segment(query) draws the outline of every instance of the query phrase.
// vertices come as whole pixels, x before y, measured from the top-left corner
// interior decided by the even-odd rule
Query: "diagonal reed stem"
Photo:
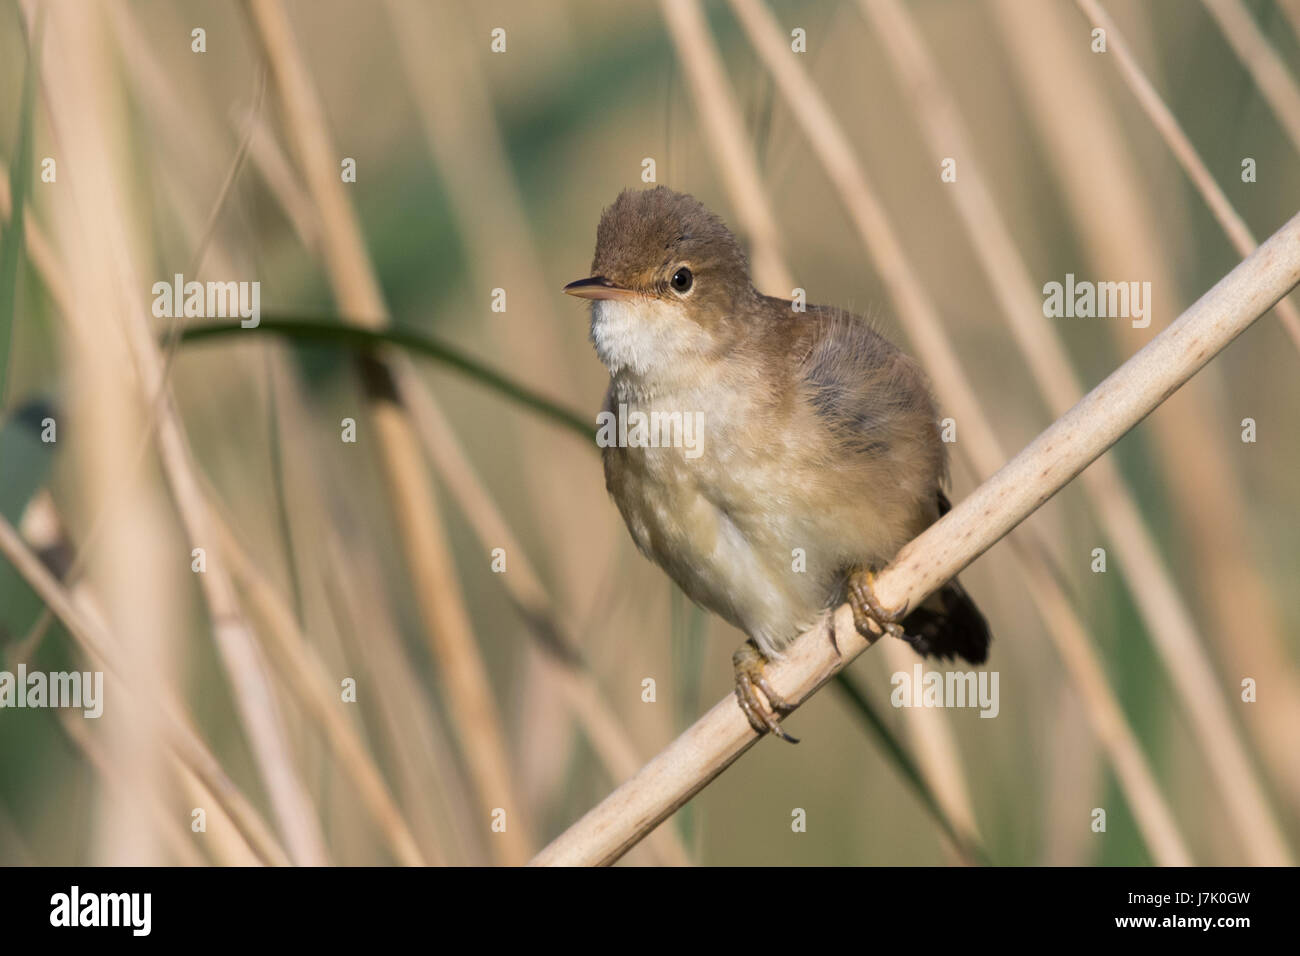
[[[1238,734],[1192,615],[1177,588],[1145,518],[1113,459],[1106,459],[1082,478],[1082,485],[1105,532],[1121,559],[1120,565],[1147,630],[1201,744],[1213,777],[1253,863],[1274,865],[1288,863],[1286,843]],[[859,0],[864,14],[885,40],[884,46],[913,104],[932,151],[948,150],[962,157],[962,184],[949,191],[974,250],[1039,389],[1053,414],[1060,416],[1080,399],[1083,389],[1059,337],[1043,316],[1038,288],[985,179],[958,107],[905,7],[896,0]]]
[[[128,661],[120,642],[107,630],[99,616],[88,613],[41,562],[6,519],[0,516],[0,554],[10,563],[65,626],[70,636],[98,667],[104,668],[129,691],[144,701],[151,702],[162,713],[158,725],[164,728],[168,749],[179,768],[190,771],[220,803],[254,856],[266,864],[285,865],[290,860],[254,807],[229,778],[193,728],[192,724],[170,687],[152,673],[150,662]]]
[[[1278,782],[1284,806],[1300,807],[1300,756],[1285,729],[1300,724],[1300,676],[1285,641],[1277,591],[1266,579],[1270,561],[1252,543],[1247,496],[1236,461],[1241,440],[1224,428],[1223,390],[1229,385],[1224,368],[1212,368],[1149,423],[1149,434],[1160,457],[1169,498],[1188,533],[1187,547],[1194,575],[1188,587],[1210,613],[1201,626],[1219,654],[1220,673],[1270,674],[1271,692],[1244,710],[1247,726],[1263,757],[1263,769]],[[1179,256],[1157,209],[1160,190],[1144,178],[1116,103],[1091,77],[1099,66],[1096,55],[1078,41],[1077,11],[1061,4],[1026,5],[1015,0],[998,0],[990,7],[1034,126],[1047,149],[1050,164],[1088,260],[1099,274],[1149,276],[1153,289],[1178,290],[1173,261]],[[1121,322],[1108,324],[1118,354],[1129,355],[1149,339],[1148,333]],[[1290,295],[1273,310],[1284,321],[1295,297]],[[1255,246],[1253,236],[1238,248],[1243,257]],[[1105,170],[1106,190],[1095,189],[1100,170]],[[1164,193],[1178,192],[1179,183],[1163,182]],[[1197,468],[1187,468],[1188,454],[1196,455]],[[1263,335],[1255,347],[1270,349]],[[1242,633],[1254,635],[1250,642],[1237,639]],[[1108,34],[1116,56],[1115,35]]]
[[[1255,237],[1215,179],[1182,127],[1138,62],[1117,25],[1097,0],[1076,0],[1079,9],[1094,23],[1106,30],[1108,49],[1113,53],[1123,80],[1196,189],[1238,253],[1245,257],[1257,244]],[[1277,315],[1296,348],[1300,351],[1300,312],[1290,300],[1285,299],[1276,306]]]
[[[1241,0],[1202,0],[1203,5],[1218,25],[1229,45],[1251,76],[1296,152],[1300,154],[1300,88],[1288,70],[1284,60],[1271,45]]]

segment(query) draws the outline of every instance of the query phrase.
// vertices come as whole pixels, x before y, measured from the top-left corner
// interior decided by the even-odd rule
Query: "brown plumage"
[[[604,447],[605,482],[639,548],[666,571],[690,597],[745,631],[765,657],[773,656],[829,606],[844,600],[851,574],[879,569],[945,510],[946,456],[924,372],[855,314],[816,305],[797,313],[789,301],[761,295],[752,286],[744,253],[722,222],[691,197],[660,187],[644,191],[624,191],[601,218],[591,277],[565,289],[592,299],[591,339],[612,376],[604,411],[625,417],[635,412],[699,416],[701,441],[693,456],[683,447]],[[983,662],[990,639],[984,619],[954,580],[901,622],[910,642],[922,652]],[[759,729],[777,729],[772,721],[754,714],[740,684],[763,687],[773,709],[780,709],[754,661],[737,659],[740,702]],[[881,619],[855,601],[855,612]],[[855,579],[869,591],[869,578]]]

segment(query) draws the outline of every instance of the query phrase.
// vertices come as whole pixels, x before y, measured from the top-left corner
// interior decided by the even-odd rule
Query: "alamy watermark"
[[[213,318],[239,317],[242,328],[256,328],[260,323],[260,281],[199,282],[195,281],[186,282],[182,274],[175,274],[171,283],[160,281],[154,283],[151,290],[154,296],[152,314],[158,318],[176,318],[180,317]]]
[[[1000,711],[999,692],[999,671],[962,671],[924,671],[921,664],[917,663],[910,674],[905,671],[895,672],[891,677],[891,705],[896,708],[911,707],[946,708],[956,707],[980,709],[980,718],[995,718]]]
[[[0,708],[80,708],[86,718],[99,718],[103,711],[103,672],[28,672],[25,664],[19,664],[17,672],[0,671]]]
[[[704,413],[700,411],[690,412],[653,410],[649,412],[628,409],[627,403],[619,403],[617,412],[603,409],[597,416],[596,442],[599,447],[646,448],[674,447],[683,448],[687,459],[697,459],[702,455]]]
[[[130,928],[134,936],[148,936],[151,931],[151,908],[152,894],[148,892],[97,893],[83,892],[78,885],[72,885],[68,893],[56,893],[50,897],[51,910],[49,921],[52,927],[115,927]]]
[[[1073,317],[1130,318],[1134,328],[1147,328],[1151,321],[1151,281],[1107,282],[1076,281],[1073,273],[1067,273],[1064,284],[1053,280],[1043,285],[1043,315],[1048,318]]]

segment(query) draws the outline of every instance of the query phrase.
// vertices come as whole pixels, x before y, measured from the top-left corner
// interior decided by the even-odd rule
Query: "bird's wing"
[[[935,426],[934,406],[923,374],[916,363],[873,329],[866,320],[842,310],[817,307],[809,310],[807,344],[794,374],[818,415],[850,451],[881,457],[902,441],[910,444]]]

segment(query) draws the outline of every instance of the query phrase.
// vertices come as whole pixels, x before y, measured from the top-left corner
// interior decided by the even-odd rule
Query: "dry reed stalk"
[[[512,572],[503,580],[526,620],[551,635],[562,634],[547,596],[520,546],[506,527],[484,487],[465,456],[440,409],[424,389],[413,389],[404,396],[425,437],[425,448],[485,546],[504,548],[511,556]],[[614,780],[621,780],[634,773],[642,761],[593,677],[580,662],[554,655],[554,647],[543,658],[558,687]],[[658,833],[652,845],[663,860],[671,865],[689,865],[689,857],[675,831]],[[271,171],[286,167],[273,142],[262,140],[257,159]],[[298,228],[316,232],[311,212],[291,217]],[[280,194],[282,190],[268,177],[273,192]],[[429,437],[431,428],[438,437]]]
[[[24,236],[25,252],[33,267],[41,277],[57,309],[65,315],[71,311],[72,305],[71,293],[63,280],[57,261],[57,256],[30,206],[24,209]],[[7,227],[12,211],[12,204],[9,185],[9,167],[0,160],[0,215]]]
[[[115,758],[105,744],[104,735],[98,721],[88,722],[73,710],[61,709],[56,712],[61,727],[118,802],[142,807],[150,820],[163,822],[159,830],[172,857],[183,865],[200,865],[204,862],[187,831],[180,822],[183,817],[152,775],[133,773],[131,762]],[[36,554],[68,554],[69,548],[48,492],[38,492],[26,507],[18,531]],[[128,712],[128,721],[139,727],[152,729],[150,719],[140,720],[141,715],[130,694],[117,694],[120,687],[115,679],[105,686]],[[95,599],[85,584],[65,585],[72,600],[83,607],[94,607]],[[183,766],[172,759],[169,767],[183,776],[189,775]],[[123,857],[109,855],[109,864],[119,863]],[[103,620],[103,612],[95,610],[96,616]]]
[[[1268,41],[1243,3],[1238,0],[1202,0],[1203,5],[1217,23],[1229,45],[1251,76],[1295,150],[1300,154],[1300,90],[1283,60]]]
[[[442,719],[419,680],[421,670],[407,653],[385,597],[389,591],[374,548],[388,545],[364,534],[355,522],[358,503],[350,488],[343,490],[338,469],[314,470],[308,465],[293,483],[293,510],[305,520],[289,558],[311,555],[314,567],[303,571],[302,589],[310,588],[314,577],[331,628],[314,630],[310,655],[328,653],[325,636],[334,635],[336,655],[327,664],[336,674],[356,675],[360,700],[377,708],[386,740],[370,740],[375,761],[385,752],[395,757],[393,789],[399,792],[407,824],[425,859],[436,865],[489,864],[488,834],[457,824],[478,816],[467,779]],[[334,436],[317,429],[298,370],[280,344],[257,345],[272,367],[277,414],[282,423],[278,431],[278,452],[285,462],[318,462],[333,455]]]
[[[254,118],[253,137],[250,144],[250,155],[266,183],[305,249],[317,257],[321,254],[320,222],[310,198],[296,178],[291,164],[277,142],[274,133],[263,115]],[[240,115],[232,115],[232,124],[239,125],[245,118]]]
[[[417,420],[427,455],[485,547],[502,547],[511,557],[511,573],[501,579],[545,653],[542,660],[612,779],[621,780],[633,774],[641,764],[639,753],[586,663],[557,654],[545,643],[548,637],[565,633],[552,602],[520,544],[509,529],[438,404],[424,388],[417,388],[403,394],[412,416]],[[253,158],[305,245],[312,247],[320,230],[314,208],[299,208],[290,187],[298,188],[284,172],[289,166],[272,138],[259,126],[253,140]],[[650,846],[668,865],[689,866],[690,857],[676,831],[659,831]]]
[[[269,629],[265,646],[287,685],[322,732],[349,781],[353,783],[397,861],[405,865],[425,865],[424,859],[359,735],[338,710],[320,661],[298,630],[295,617],[244,552],[227,524],[217,515],[216,524],[229,562]],[[138,85],[162,119],[173,118],[185,111],[168,85],[158,83],[160,69],[147,45],[141,40],[129,11],[118,10],[115,19],[118,37],[133,55],[129,57]],[[194,253],[185,274],[197,276],[223,206],[256,131],[267,137],[258,109],[265,77],[264,65],[258,78],[253,108],[242,117],[239,147],[223,181],[216,203],[193,238]],[[236,274],[229,264],[215,268],[217,275]],[[197,222],[194,216],[181,214],[182,223]],[[284,179],[291,185],[287,164],[283,164]]]
[[[526,308],[529,321],[520,322],[513,311],[483,311],[482,318],[497,354],[512,367],[513,378],[545,394],[558,381],[571,383],[575,371],[572,354],[557,343],[556,305],[567,301],[547,277],[531,233],[533,229],[496,120],[494,102],[478,57],[479,45],[463,34],[466,20],[453,6],[410,0],[389,0],[384,4],[393,28],[398,60],[412,99],[423,140],[439,176],[458,236],[462,239],[473,285],[484,292],[498,286],[507,287],[514,308]],[[558,496],[537,496],[544,511],[555,511]],[[541,461],[553,465],[544,471],[554,474],[552,448],[540,447]],[[429,44],[439,44],[442,55],[429,57]],[[531,487],[545,474],[534,474]],[[557,481],[556,492],[565,490]]]
[[[306,594],[313,586],[329,627],[315,626],[307,653],[324,660],[328,672],[356,676],[359,700],[376,709],[388,744],[367,734],[371,759],[377,763],[384,754],[396,756],[391,785],[422,855],[433,865],[464,864],[469,861],[461,849],[466,840],[478,839],[476,863],[490,863],[485,836],[455,823],[475,817],[467,779],[438,712],[430,704],[419,679],[420,671],[401,643],[386,596],[389,592],[374,552],[376,543],[352,523],[357,502],[351,491],[341,491],[339,469],[316,470],[309,464],[284,477],[293,487],[293,511],[300,516],[301,530],[293,532],[294,546],[284,557],[311,556],[300,577],[300,592]],[[332,456],[333,435],[316,429],[302,377],[287,348],[273,344],[256,346],[271,365],[277,415],[281,421],[277,443],[284,462],[313,463]],[[299,620],[319,616],[294,605]],[[368,730],[371,710],[363,709],[363,723]],[[235,531],[233,515],[226,528]],[[287,612],[290,603],[279,599]]]
[[[559,614],[523,548],[514,535],[477,475],[441,409],[422,391],[410,396],[410,409],[423,437],[426,451],[485,550],[498,546],[510,555],[510,573],[500,579],[536,638],[542,661],[612,779],[618,781],[631,777],[642,764],[637,748],[570,636],[572,629],[561,622]],[[678,834],[670,828],[656,834],[653,848],[667,864],[678,866],[690,865],[690,857]]]
[[[124,468],[115,480],[106,479],[102,473],[98,476],[104,486],[101,502],[87,526],[71,567],[66,574],[67,583],[72,587],[82,577],[85,567],[99,546],[105,523],[140,476],[153,438],[164,396],[156,395],[149,409],[150,419],[133,439],[135,447],[128,466]],[[25,217],[26,223],[24,238],[28,255],[61,315],[67,320],[73,315],[73,294],[66,278],[67,273],[45,235],[43,228],[28,209]],[[30,657],[43,638],[53,618],[52,612],[46,607],[21,644],[24,654]],[[11,209],[5,163],[0,162],[0,220],[9,216]],[[53,506],[47,500],[45,512],[53,513]],[[167,370],[165,366],[162,379],[166,382]],[[73,326],[72,331],[77,332],[80,326]],[[232,269],[221,274],[234,274]]]
[[[1239,254],[1245,256],[1258,245],[1254,235],[1224,193],[1175,117],[1138,63],[1122,33],[1097,0],[1076,0],[1079,9],[1094,23],[1106,30],[1108,50],[1114,54],[1122,78],[1201,196]],[[1285,299],[1276,306],[1278,316],[1296,348],[1300,350],[1300,313],[1291,301]]]
[[[877,266],[945,408],[964,410],[962,451],[969,456],[976,474],[988,478],[1007,460],[939,320],[932,301],[910,267],[843,134],[808,78],[784,54],[784,40],[760,5],[737,8],[750,37],[791,102],[804,107],[795,110],[845,200],[852,219]],[[1097,679],[1103,672],[1091,644],[1077,645],[1086,632],[1057,580],[1038,556],[1018,547],[1012,551],[1051,636],[1084,699],[1095,730],[1108,751],[1153,857],[1163,865],[1183,865],[1191,861],[1170,811],[1106,681]],[[750,201],[766,201],[761,192]],[[1047,553],[1041,543],[1035,549]]]
[[[113,792],[116,799],[122,802],[140,805],[157,827],[175,861],[184,866],[201,866],[206,862],[196,849],[189,830],[180,823],[184,818],[175,804],[164,800],[156,790],[137,777],[131,775],[128,768],[110,756],[110,751],[99,738],[100,734],[92,732],[87,721],[73,711],[59,710],[57,716],[60,726],[68,737],[82,753],[88,763]]]
[[[29,209],[25,217],[27,224],[25,235],[28,253],[60,310],[67,314],[70,308],[71,295],[63,279],[63,270],[44,235],[43,230]],[[367,804],[379,814],[376,821],[381,824],[398,859],[410,865],[418,865],[421,861],[411,853],[411,846],[399,829],[392,826],[390,808],[385,808],[373,798],[376,792],[372,782],[366,788],[371,798]],[[280,170],[287,174],[288,166],[259,119],[255,119],[262,138],[258,158],[264,175]],[[291,219],[296,223],[301,222],[300,237],[310,246],[317,227],[309,211]],[[7,170],[0,162],[0,217],[8,216],[10,211]],[[628,751],[613,769],[621,770],[616,779],[629,775],[639,766],[634,751]],[[286,199],[284,189],[298,187],[286,176],[272,176],[268,180],[279,198]],[[591,715],[596,709],[587,701],[581,708]],[[252,572],[246,561],[241,570],[247,578]],[[290,686],[300,691],[300,683],[289,679]],[[217,268],[216,274],[235,274],[231,271]],[[610,739],[609,734],[598,734],[594,739]],[[223,527],[227,540],[231,540],[228,528]],[[610,749],[598,747],[607,757]],[[682,857],[672,854],[680,864]],[[338,733],[329,738],[338,741]],[[363,773],[362,779],[371,776]]]
[[[944,841],[950,857],[970,866],[977,860],[969,852],[970,847],[984,847],[984,840],[977,822],[961,751],[956,741],[949,718],[943,710],[928,708],[908,708],[901,713],[901,724],[911,745],[912,755],[951,825],[961,839],[960,847],[949,840]],[[892,673],[909,673],[917,660],[915,652],[902,641],[885,643],[882,648],[886,671]]]
[[[908,545],[877,577],[877,596],[885,606],[914,606],[985,552],[1101,455],[1300,282],[1300,216],[1296,215],[1145,347],[1117,369],[989,479]],[[638,773],[562,834],[532,861],[539,865],[610,864],[726,768],[759,739],[729,694]],[[851,610],[844,604],[814,628],[800,637],[769,674],[776,691],[798,705],[870,645],[853,627]]]
[[[218,520],[223,539],[237,550],[228,556],[260,610],[263,621],[271,626],[267,648],[273,655],[286,684],[324,732],[324,736],[378,826],[396,859],[406,865],[421,865],[425,862],[379,774],[354,729],[343,718],[326,690],[322,669],[311,648],[285,628],[297,623],[239,549],[228,528]],[[114,20],[119,40],[130,54],[127,58],[141,96],[152,104],[151,113],[161,123],[184,114],[186,109],[168,84],[158,82],[161,70],[150,47],[141,40],[129,11],[119,10]],[[240,118],[240,146],[220,190],[219,197],[228,195],[242,159],[256,132],[265,140],[267,135],[258,110],[264,73],[260,73],[253,108]],[[220,197],[191,245],[196,249],[186,275],[197,275],[222,206]],[[185,140],[182,146],[189,149],[184,168],[203,161],[200,141]],[[173,205],[180,207],[192,204],[184,190],[178,190]],[[215,272],[220,275],[236,274],[229,264],[217,264]],[[198,225],[196,217],[182,211],[181,223]],[[288,187],[294,188],[285,163],[281,171]],[[215,152],[218,146],[213,136],[208,148]]]
[[[1025,552],[1015,537],[1010,538],[1014,549],[1021,552],[1019,566],[1048,627],[1048,632],[1075,687],[1079,690],[1090,726],[1104,750],[1154,863],[1161,866],[1192,866],[1194,861],[1151,767],[1114,691],[1094,640],[1070,598],[1057,581],[1034,556]]]
[[[1081,806],[1086,802],[1094,808],[1106,792],[1108,768],[1105,757],[1081,708],[1077,695],[1068,692],[1055,694],[1046,702],[1041,714],[1047,736],[1052,742],[1037,788],[1042,814],[1038,852],[1033,864],[1047,868],[1078,865],[1097,860],[1101,850],[1090,828],[1077,826]]]
[[[462,35],[466,21],[446,5],[392,0],[387,5],[400,60],[426,146],[437,170],[468,262],[470,288],[506,287],[516,310],[521,302],[529,317],[521,324],[515,311],[483,311],[483,334],[491,340],[495,356],[511,370],[511,378],[543,394],[553,393],[556,382],[577,382],[571,351],[560,347],[559,329],[580,327],[571,311],[560,320],[555,308],[566,299],[546,277],[525,206],[497,121],[496,109],[475,44]],[[588,501],[571,493],[578,462],[556,457],[554,434],[527,424],[508,437],[521,474],[531,476],[522,487],[539,530],[548,540],[556,591],[567,606],[581,599],[579,591],[591,585],[589,545],[571,531],[592,519]],[[558,682],[567,703],[579,706],[578,722],[612,744],[609,708],[599,715],[589,706],[600,694],[578,667]],[[547,638],[544,618],[527,617],[531,635]],[[426,389],[407,401],[437,408],[433,393]],[[545,667],[574,665],[547,651],[539,660]],[[606,533],[622,533],[612,524],[612,512],[598,512]],[[518,568],[513,551],[506,547],[513,568],[501,577],[508,588]],[[428,57],[428,43],[439,42],[444,55]],[[520,763],[521,777],[535,764],[527,760]],[[500,540],[487,544],[487,550],[507,546]],[[615,754],[606,747],[598,751],[602,759]],[[607,718],[597,726],[589,720]]]
[[[1115,551],[1142,618],[1197,734],[1222,797],[1255,864],[1284,865],[1289,859],[1284,838],[1233,723],[1217,677],[1197,633],[1193,615],[1182,600],[1141,511],[1113,460],[1105,459],[1083,477],[1082,485]],[[896,0],[860,0],[860,7],[885,40],[883,44],[917,110],[922,129],[933,152],[961,156],[961,185],[949,190],[979,260],[1039,388],[1054,415],[1061,416],[1084,392],[1061,342],[1043,315],[1038,289],[984,178],[960,113],[906,9]]]
[[[503,863],[519,863],[527,858],[531,841],[527,819],[513,782],[508,753],[486,669],[476,647],[437,509],[435,489],[424,467],[415,430],[402,409],[401,396],[420,387],[403,357],[394,355],[383,362],[365,363],[361,366],[398,534],[414,584],[414,594],[441,673],[464,753],[480,797],[484,823],[495,806],[506,810],[507,830],[494,834],[492,845]],[[275,0],[248,0],[247,6],[271,68],[278,99],[299,164],[320,216],[322,248],[328,277],[342,312],[375,328],[387,323],[387,310],[353,211],[338,176],[337,153],[332,147],[320,103],[282,5]]]
[[[769,203],[752,201],[752,197],[765,193],[757,166],[752,159],[754,151],[726,76],[721,58],[712,41],[708,22],[695,0],[660,0],[660,6],[700,115],[698,125],[722,178],[741,230],[749,243],[753,274],[759,287],[789,293],[795,283],[783,259],[779,230]]]
[[[62,623],[78,646],[109,676],[120,682],[126,692],[153,703],[162,712],[157,722],[180,769],[189,770],[220,803],[253,854],[263,862],[277,865],[289,863],[288,857],[259,815],[202,742],[169,686],[152,676],[151,664],[146,661],[127,666],[119,642],[109,633],[100,613],[94,607],[78,601],[53,577],[14,528],[0,515],[0,552]]]
[[[368,600],[371,595],[384,593],[384,574],[371,542],[345,542],[334,525],[325,528],[324,584],[337,597],[330,607],[340,633],[344,635],[384,693],[378,695],[388,752],[394,756],[398,788],[415,832],[431,858],[444,858],[452,865],[483,865],[492,861],[487,841],[491,836],[459,824],[476,814],[472,789],[456,757],[454,742],[403,643],[388,603]],[[338,514],[338,494],[332,495],[335,506],[329,513]]]
[[[188,801],[189,806],[205,808],[207,819],[207,848],[209,857],[217,866],[259,866],[264,864],[240,837],[236,823],[226,813],[224,808],[188,766],[177,763],[177,775],[183,798]]]
[[[144,243],[125,223],[114,238],[102,230],[81,230],[67,194],[60,191],[52,205],[61,242],[74,242],[82,255],[67,274],[76,305],[83,309],[92,301],[104,309],[98,320],[112,332],[98,348],[86,335],[60,337],[69,384],[66,407],[73,426],[68,460],[72,466],[74,493],[90,512],[106,515],[103,528],[107,550],[88,569],[87,589],[98,596],[103,615],[121,638],[121,652],[128,667],[146,660],[165,683],[171,679],[180,648],[172,639],[188,614],[178,606],[184,593],[179,586],[183,565],[168,548],[169,513],[166,498],[154,482],[134,475],[129,450],[143,420],[130,375],[120,374],[131,358],[113,333],[126,304],[114,287],[117,276],[108,253],[114,240]],[[148,811],[150,795],[159,800],[169,786],[155,708],[140,708],[129,695],[123,695],[97,720],[93,742],[101,755],[136,787],[140,799],[124,799],[122,789],[109,785],[92,790],[92,823],[83,859],[95,865],[160,865],[166,852]],[[67,86],[111,74],[104,51],[71,28],[58,12],[52,19],[50,52],[77,49],[83,56]],[[125,106],[113,89],[96,89],[92,109],[108,118],[98,149],[106,156],[120,156],[124,147],[122,136],[111,135],[112,121],[124,115]],[[82,190],[96,173],[80,168]]]
[[[64,232],[66,245],[73,254],[62,257],[65,262],[106,267],[113,276],[98,293],[73,281],[76,306],[66,317],[84,348],[105,347],[100,318],[106,309],[115,317],[143,402],[159,395],[158,447],[164,471],[190,543],[213,549],[208,506],[200,491],[186,440],[169,393],[163,391],[162,363],[134,291],[148,289],[133,259],[128,240],[117,231],[130,220],[121,190],[124,176],[103,144],[111,142],[104,110],[97,105],[97,92],[109,88],[92,28],[101,26],[95,13],[87,17],[64,4],[51,4],[51,41],[60,69],[45,68],[43,82],[50,118],[64,153],[72,221]],[[218,555],[212,553],[208,571],[198,578],[211,617],[214,637],[246,733],[294,861],[313,864],[327,860],[323,841],[312,802],[294,771],[290,750],[269,678]],[[31,3],[23,4],[28,23],[34,22]]]
[[[96,551],[105,522],[119,501],[140,478],[157,425],[165,393],[156,394],[146,411],[148,419],[135,438],[130,463],[113,486],[103,494],[103,502],[88,523],[73,564],[67,575],[68,581],[76,581],[83,575],[85,564]],[[26,210],[24,239],[28,256],[62,316],[72,316],[72,292],[65,277],[68,273],[50,244],[40,224],[30,209]],[[191,236],[196,253],[191,259],[197,263],[232,187],[240,162],[238,155],[230,167],[217,200],[210,209],[204,231],[197,230],[197,222],[191,214],[192,196],[179,190],[176,195],[179,218],[183,226],[195,222],[196,228]],[[46,608],[23,642],[32,650],[40,643],[51,620],[51,613]],[[8,171],[4,163],[0,161],[0,220],[10,215]],[[237,274],[234,267],[218,250],[214,254],[220,257],[212,274],[222,276]],[[172,352],[164,358],[163,383],[168,381]],[[191,268],[184,274],[193,275],[198,270]]]
[[[346,778],[356,787],[363,802],[398,862],[409,867],[427,865],[415,840],[359,733],[340,710],[335,681],[326,672],[323,663],[299,628],[294,613],[242,547],[231,528],[218,515],[214,522],[224,555],[236,580],[241,583],[257,614],[263,619],[268,639],[264,646],[280,675],[327,742]]]
[[[1292,804],[1300,807],[1300,762],[1292,741],[1282,728],[1300,725],[1300,681],[1284,647],[1276,598],[1265,585],[1248,546],[1245,495],[1231,467],[1231,443],[1213,424],[1222,418],[1211,404],[1210,391],[1221,391],[1224,385],[1212,366],[1198,380],[1201,386],[1185,389],[1148,422],[1164,465],[1162,472],[1180,517],[1189,531],[1198,593],[1204,595],[1214,622],[1207,629],[1228,672],[1269,675],[1275,689],[1245,710],[1246,723],[1266,758],[1266,768],[1290,795]],[[1099,274],[1151,276],[1153,288],[1175,290],[1168,245],[1156,222],[1149,185],[1141,182],[1123,131],[1101,92],[1084,77],[1093,55],[1077,43],[1075,24],[1066,8],[1001,0],[993,5],[994,21],[1010,51],[1008,61],[1021,87],[1085,249]],[[1148,336],[1120,321],[1108,324],[1122,355],[1136,350]],[[1107,189],[1094,188],[1099,169],[1106,172]],[[1274,310],[1280,314],[1291,301],[1288,297]],[[1252,634],[1252,641],[1237,640],[1237,634]],[[1194,452],[1196,468],[1185,466]],[[1076,135],[1080,127],[1089,131],[1086,137]]]
[[[555,615],[550,599],[468,460],[440,409],[433,405],[423,389],[407,394],[413,413],[420,418],[426,449],[483,543],[504,547],[512,557],[512,573],[504,582],[527,620],[554,621]],[[550,656],[546,658],[561,690],[613,780],[622,780],[634,773],[641,764],[638,752],[591,673],[567,661]],[[252,147],[253,159],[306,247],[315,248],[320,226],[261,117],[251,119],[255,126]],[[69,298],[57,260],[32,212],[28,209],[26,236],[28,252],[60,309],[67,314]],[[667,830],[655,835],[654,848],[669,865],[689,865],[689,856],[676,831]],[[0,163],[0,216],[9,214],[7,169]],[[119,17],[119,35],[133,36],[131,23]],[[128,58],[137,70],[151,61],[146,55]],[[241,126],[250,120],[246,117],[236,117]],[[139,37],[130,47],[137,49]]]
[[[1279,0],[1279,6],[1283,12],[1298,42],[1300,42],[1300,0]]]

